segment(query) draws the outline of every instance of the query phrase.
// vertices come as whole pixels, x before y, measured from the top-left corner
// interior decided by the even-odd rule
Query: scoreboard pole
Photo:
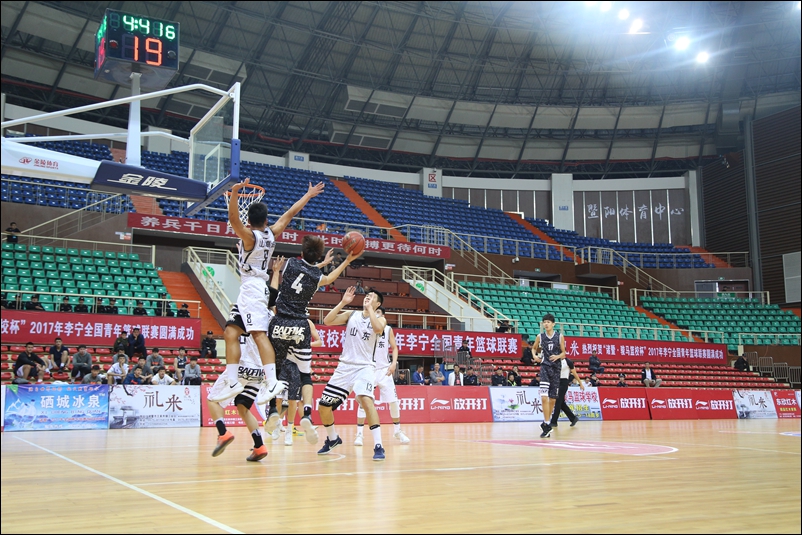
[[[142,101],[138,99],[133,101],[129,105],[129,113],[128,130],[126,152],[126,164],[134,166],[141,167],[141,117],[140,110]],[[140,96],[140,81],[141,73],[137,72],[132,72],[130,76],[131,82],[131,96]]]

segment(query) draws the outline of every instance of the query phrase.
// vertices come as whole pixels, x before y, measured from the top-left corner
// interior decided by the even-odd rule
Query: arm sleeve
[[[268,307],[272,307],[276,305],[276,301],[279,293],[277,289],[270,287],[268,287],[269,291],[269,294]]]

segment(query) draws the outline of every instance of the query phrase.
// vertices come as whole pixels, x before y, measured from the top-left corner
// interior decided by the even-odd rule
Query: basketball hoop
[[[238,210],[241,222],[247,226],[248,224],[248,209],[251,204],[261,201],[265,194],[265,189],[259,185],[247,184],[240,189],[238,196]],[[232,193],[231,191],[224,192],[226,205],[228,207]]]

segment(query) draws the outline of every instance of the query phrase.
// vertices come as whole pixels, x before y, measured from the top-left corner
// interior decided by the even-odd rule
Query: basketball
[[[365,238],[358,232],[354,231],[350,231],[343,237],[342,246],[346,253],[350,255],[357,255],[361,254],[365,247]]]

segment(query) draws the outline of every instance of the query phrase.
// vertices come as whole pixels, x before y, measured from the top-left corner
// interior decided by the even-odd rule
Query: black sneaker
[[[330,453],[330,451],[343,443],[341,437],[338,436],[333,442],[327,438],[326,439],[324,445],[318,452],[319,455],[325,455]]]
[[[578,418],[574,418],[571,422],[570,426],[573,427],[577,424],[579,420]]]
[[[552,429],[550,425],[545,423],[541,423],[541,428],[543,431],[540,436],[540,438],[547,438],[550,436]]]

